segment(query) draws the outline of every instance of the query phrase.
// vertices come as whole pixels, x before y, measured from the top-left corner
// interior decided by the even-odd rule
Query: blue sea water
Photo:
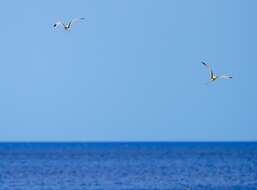
[[[178,190],[232,190],[247,189],[252,190],[257,189],[257,143],[0,143],[0,190],[92,190],[98,190],[102,189],[107,190],[167,190],[171,189]]]

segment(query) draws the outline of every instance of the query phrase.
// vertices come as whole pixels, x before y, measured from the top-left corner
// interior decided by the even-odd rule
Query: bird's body
[[[217,76],[213,74],[211,78],[212,82],[213,81],[217,80],[218,77]]]
[[[72,24],[80,20],[84,20],[84,18],[74,18],[76,19],[72,19],[69,23],[65,23],[61,21],[56,22],[53,26],[55,28],[56,28],[61,25],[62,25],[65,31],[70,31]]]
[[[67,31],[71,30],[69,29],[71,28],[67,25],[64,25],[64,29]]]
[[[230,76],[224,75],[218,76],[214,74],[210,66],[211,65],[209,65],[204,62],[201,63],[208,69],[210,76],[210,82],[216,81],[218,79],[232,79],[232,77]]]

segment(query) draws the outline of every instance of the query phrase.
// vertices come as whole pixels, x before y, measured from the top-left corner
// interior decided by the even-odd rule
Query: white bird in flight
[[[204,62],[201,63],[208,69],[210,76],[210,82],[212,82],[218,79],[232,79],[232,77],[230,76],[224,75],[218,76],[214,74],[210,66],[211,65],[209,65]]]
[[[69,31],[70,30],[72,25],[76,22],[81,20],[85,20],[85,18],[74,18],[76,19],[72,19],[69,23],[65,23],[61,21],[56,22],[53,26],[55,28],[56,28],[61,25],[63,26],[65,31]]]

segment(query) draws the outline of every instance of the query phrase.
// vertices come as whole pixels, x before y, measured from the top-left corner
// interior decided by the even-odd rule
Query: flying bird
[[[211,65],[209,65],[204,62],[201,63],[208,69],[210,76],[210,82],[212,82],[218,79],[232,79],[232,77],[230,76],[224,75],[218,76],[214,74],[210,66]]]
[[[66,23],[65,23],[61,21],[56,22],[53,26],[55,28],[60,27],[58,26],[62,25],[65,31],[69,31],[74,23],[80,21],[81,20],[85,20],[85,18],[74,18],[76,19],[72,19],[70,22]]]

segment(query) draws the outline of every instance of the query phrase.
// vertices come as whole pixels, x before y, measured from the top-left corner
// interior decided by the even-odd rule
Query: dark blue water
[[[29,143],[2,143],[0,146],[0,190],[84,190],[91,189],[118,190],[127,189],[154,190],[161,189],[165,190],[172,189],[183,190],[187,189],[198,190],[232,190],[247,189],[252,190],[257,189],[257,143],[69,143],[50,143],[46,144],[40,143],[33,144]]]

